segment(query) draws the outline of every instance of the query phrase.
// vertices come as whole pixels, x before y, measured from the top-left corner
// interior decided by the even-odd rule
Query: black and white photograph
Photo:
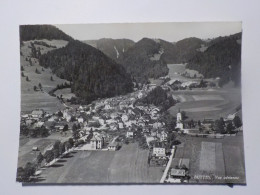
[[[170,23],[124,23],[94,24],[20,25],[20,62],[21,102],[19,148],[16,181],[24,183],[49,184],[200,184],[246,184],[244,152],[241,89],[241,68],[242,22],[172,22]]]

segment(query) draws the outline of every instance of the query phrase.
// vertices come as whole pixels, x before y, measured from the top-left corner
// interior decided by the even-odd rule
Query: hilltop
[[[130,73],[134,80],[136,80],[139,82],[145,82],[150,78],[158,78],[162,76],[164,76],[168,74],[168,70],[166,62],[161,58],[162,53],[164,52],[163,49],[159,43],[152,39],[144,38],[143,38],[125,52],[123,54],[119,60],[120,62],[124,67],[128,73]]]
[[[73,39],[73,38],[63,32],[56,27],[51,25],[21,25],[19,31],[20,29],[20,41],[39,40],[43,39],[52,40],[59,40],[72,41]]]
[[[230,81],[234,81],[236,85],[240,85],[241,69],[241,42],[242,34],[238,33],[230,36],[223,37],[219,37],[213,40],[208,43],[208,48],[203,52],[199,52],[192,58],[188,62],[187,68],[196,70],[203,74],[205,78],[220,77],[220,86]]]
[[[51,68],[52,70],[58,77],[66,79],[72,82],[72,92],[82,99],[88,103],[98,98],[110,97],[131,92],[132,88],[132,84],[130,76],[126,72],[123,67],[115,62],[100,51],[90,46],[79,41],[70,41],[67,46],[56,50],[51,51],[45,54],[40,56],[39,61],[42,66]]]

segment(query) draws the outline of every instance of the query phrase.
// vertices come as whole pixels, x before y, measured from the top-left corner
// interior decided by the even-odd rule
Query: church
[[[184,129],[184,125],[182,119],[182,115],[180,111],[180,108],[177,114],[177,116],[176,127],[174,128],[182,130]]]

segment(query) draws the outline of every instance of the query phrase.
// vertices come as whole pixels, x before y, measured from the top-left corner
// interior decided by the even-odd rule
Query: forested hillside
[[[240,33],[226,37],[220,37],[210,42],[209,46],[205,52],[199,52],[192,58],[188,62],[187,68],[197,70],[201,73],[207,78],[216,77],[220,77],[221,79],[219,84],[222,85],[230,81],[230,80],[234,81],[236,85],[240,85],[241,69],[241,33]]]
[[[197,49],[199,49],[203,43],[205,42],[200,39],[196,38],[191,37],[193,38],[187,38],[179,41],[174,44],[163,40],[160,40],[160,43],[164,49],[164,54],[163,52],[162,57],[167,63],[168,64],[174,64],[185,63],[195,55],[198,53]]]
[[[112,60],[105,55],[100,51],[90,46],[79,41],[70,41],[66,47],[55,50],[41,56],[40,55],[39,61],[42,66],[46,67],[50,67],[55,74],[60,77],[72,81],[72,92],[83,99],[89,102],[98,98],[111,97],[116,95],[128,93],[132,90],[132,82],[130,76],[126,72],[123,67]]]
[[[176,100],[173,99],[172,96],[168,96],[166,91],[165,91],[160,87],[156,87],[156,88],[152,90],[152,91],[148,93],[149,94],[136,102],[137,104],[140,103],[147,105],[151,105],[152,104],[156,106],[160,107],[164,110],[166,110],[172,106],[175,105],[176,101]]]
[[[163,52],[161,45],[157,42],[151,39],[145,38],[144,38],[138,42],[133,46],[128,49],[119,60],[121,64],[125,67],[126,71],[132,75],[133,79],[138,81],[139,82],[144,82],[148,81],[148,78],[156,78],[167,75],[169,70],[168,71],[167,65],[165,61],[161,59],[161,52]]]
[[[53,39],[59,40],[73,41],[73,38],[69,36],[54,26],[50,25],[21,25],[20,28],[20,41],[37,40],[45,39],[50,40],[55,40]]]

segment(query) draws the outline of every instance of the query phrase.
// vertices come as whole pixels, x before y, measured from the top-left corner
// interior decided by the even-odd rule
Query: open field
[[[191,177],[190,182],[195,183],[245,183],[245,168],[244,159],[243,140],[243,136],[241,132],[237,136],[225,137],[224,139],[220,139],[202,138],[186,136],[177,138],[184,142],[179,146],[177,148],[174,158],[185,158],[190,160],[190,168],[189,173]],[[231,179],[226,177],[236,177]]]
[[[228,90],[224,89],[217,89],[212,91],[206,90],[179,91],[172,92],[174,97],[180,100],[180,103],[178,103],[174,106],[169,109],[170,113],[175,117],[179,109],[186,112],[187,117],[188,115],[188,120],[192,119],[195,120],[202,120],[205,118],[219,119],[221,117],[225,117],[229,114],[235,112],[237,107],[241,104],[241,92],[239,88],[232,88]]]
[[[68,140],[71,135],[71,133],[69,133],[65,136],[61,136],[59,133],[55,132],[56,133],[53,133],[49,136],[45,138],[29,138],[22,136],[20,136],[19,148],[18,159],[18,165],[17,167],[23,166],[28,162],[32,162],[35,158],[37,153],[39,152],[32,151],[33,146],[34,147],[38,147],[40,152],[44,153],[44,149],[45,150],[54,143],[58,140],[63,141]]]
[[[71,88],[63,88],[65,89],[60,89],[56,91],[55,92],[54,94],[58,96],[63,95],[61,96],[65,99],[72,99],[70,98],[75,97],[75,94],[71,93]]]
[[[57,98],[49,95],[48,92],[54,88],[59,84],[66,83],[64,82],[69,82],[65,79],[61,79],[54,75],[50,69],[46,69],[39,65],[38,59],[34,58],[30,57],[31,55],[30,41],[26,41],[21,48],[21,53],[23,54],[20,59],[21,66],[23,66],[23,71],[24,77],[21,77],[21,112],[28,112],[34,109],[41,108],[48,112],[55,112],[65,107],[61,104]],[[54,45],[58,47],[62,47],[66,45],[66,42],[60,41],[49,41],[45,40],[43,41],[50,45]],[[54,48],[49,48],[41,46],[34,45],[41,48],[41,53],[46,53]],[[38,87],[40,82],[42,86],[43,92],[39,91],[34,91],[34,86]],[[29,62],[28,58],[31,58],[32,64],[31,66]],[[40,73],[40,74],[35,73],[36,67]],[[28,75],[29,81],[25,80]],[[53,81],[49,78],[52,76],[53,77]]]
[[[169,109],[169,112],[175,117],[178,111],[178,110],[185,111],[189,121],[190,119],[197,120],[202,120],[206,118],[217,119],[221,117],[225,117],[229,114],[235,112],[237,107],[241,104],[241,88],[234,88],[230,87],[222,89],[221,88],[207,89],[200,89],[186,90],[172,91],[172,98],[179,100],[179,103]],[[181,64],[168,64],[169,71],[169,75],[171,79],[179,79],[183,81],[191,80],[200,81],[197,79],[189,79],[181,76],[176,73],[185,71],[185,65]]]
[[[136,143],[132,143],[134,144],[125,145],[118,151],[80,151],[74,152],[65,157],[51,167],[44,170],[41,175],[42,181],[40,182],[47,183],[120,183],[159,183],[164,169],[163,167],[148,167],[147,161],[148,159],[148,150],[143,150],[139,149]]]

